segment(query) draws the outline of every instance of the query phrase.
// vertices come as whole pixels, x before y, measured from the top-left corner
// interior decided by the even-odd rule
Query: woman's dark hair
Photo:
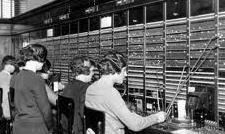
[[[19,73],[20,71],[20,69],[18,68],[23,67],[25,66],[25,62],[20,60],[18,60],[17,59],[16,64],[15,68],[16,66],[14,73]]]
[[[21,49],[23,50],[20,50],[21,59],[25,62],[28,62],[26,61],[32,60],[40,62],[45,62],[47,55],[47,50],[43,45],[37,44],[32,44],[25,47]]]
[[[90,71],[90,67],[93,66],[95,67],[96,66],[96,62],[89,57],[80,55],[75,57],[71,60],[70,64],[70,68],[72,72],[74,75],[75,76],[82,74],[89,75]],[[85,65],[85,61],[89,62],[89,66],[87,66]]]
[[[18,61],[20,62],[17,62],[17,66],[20,67],[24,67],[25,65],[26,64],[22,61]]]
[[[47,59],[46,59],[43,65],[42,70],[38,71],[42,73],[47,73],[50,69],[51,68],[51,64],[49,60]]]
[[[6,55],[2,60],[2,67],[3,67],[8,64],[14,65],[15,67],[16,61],[15,57],[14,57],[10,55]]]
[[[120,73],[123,67],[126,67],[127,63],[126,65],[126,59],[121,53],[114,51],[109,51],[102,59],[99,64],[99,70],[101,74],[102,75],[106,75],[111,74]]]

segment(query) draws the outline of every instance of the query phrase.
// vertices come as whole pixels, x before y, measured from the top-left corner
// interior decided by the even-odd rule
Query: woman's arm
[[[58,95],[52,91],[48,85],[46,83],[45,85],[47,94],[49,102],[54,105],[56,105],[56,100],[58,99]]]
[[[135,131],[139,131],[157,123],[164,121],[164,112],[160,112],[156,114],[153,114],[149,116],[145,117],[140,116],[135,113],[132,113],[127,107],[124,101],[120,95],[118,91],[113,91],[112,94],[113,95],[107,96],[111,98],[108,98],[108,106],[113,113],[131,130]]]

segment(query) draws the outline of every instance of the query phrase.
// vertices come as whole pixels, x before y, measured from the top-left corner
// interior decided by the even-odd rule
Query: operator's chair
[[[6,130],[6,126],[5,121],[3,117],[3,112],[2,105],[3,91],[1,87],[0,89],[0,126],[1,130],[0,128],[0,134],[4,134]]]
[[[8,96],[9,106],[11,119],[9,120],[7,120],[7,124],[8,132],[11,133],[12,131],[12,124],[14,120],[15,115],[16,113],[14,100],[15,90],[14,88],[10,87],[9,89]]]
[[[59,95],[58,94],[58,98],[56,102],[57,108],[57,134],[62,134],[64,130],[65,131],[67,132],[65,133],[72,134],[73,125],[74,119],[74,103],[73,99]]]
[[[3,113],[1,103],[2,105],[3,94],[3,90],[4,89],[0,88],[0,117],[2,117]]]
[[[96,134],[105,134],[105,113],[101,111],[96,110],[85,106],[84,113],[84,126],[85,134],[86,134],[87,129],[92,129],[95,133]]]
[[[11,120],[13,121],[15,116],[15,106],[14,101],[15,89],[11,87],[10,88],[8,94],[9,105],[10,111]]]

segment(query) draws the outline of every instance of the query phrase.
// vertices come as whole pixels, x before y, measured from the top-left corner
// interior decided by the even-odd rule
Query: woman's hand
[[[60,90],[61,90],[65,88],[65,85],[60,82],[59,81],[58,88]]]
[[[165,121],[166,117],[167,114],[165,114],[167,113],[162,111],[155,114],[155,115],[157,119],[157,123],[161,123]]]

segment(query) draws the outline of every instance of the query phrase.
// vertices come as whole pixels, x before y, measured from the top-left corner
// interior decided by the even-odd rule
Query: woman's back
[[[17,113],[15,120],[19,119],[23,119],[27,120],[32,119],[30,120],[37,119],[41,119],[42,117],[42,116],[35,101],[36,101],[35,99],[36,95],[35,95],[35,90],[40,90],[44,89],[44,81],[38,76],[33,72],[31,71],[26,70],[22,70],[21,72],[17,74],[13,80],[14,82],[13,87],[15,90],[15,105]],[[36,91],[37,92],[39,92],[40,91]]]
[[[46,129],[52,127],[52,115],[51,111],[50,106],[45,88],[45,84],[43,79],[32,71],[27,70],[23,70],[19,73],[13,78],[11,83],[13,88],[15,89],[15,97],[14,97],[16,112],[15,120],[13,126],[14,134],[32,133],[33,134],[46,134],[48,133],[48,129]]]

